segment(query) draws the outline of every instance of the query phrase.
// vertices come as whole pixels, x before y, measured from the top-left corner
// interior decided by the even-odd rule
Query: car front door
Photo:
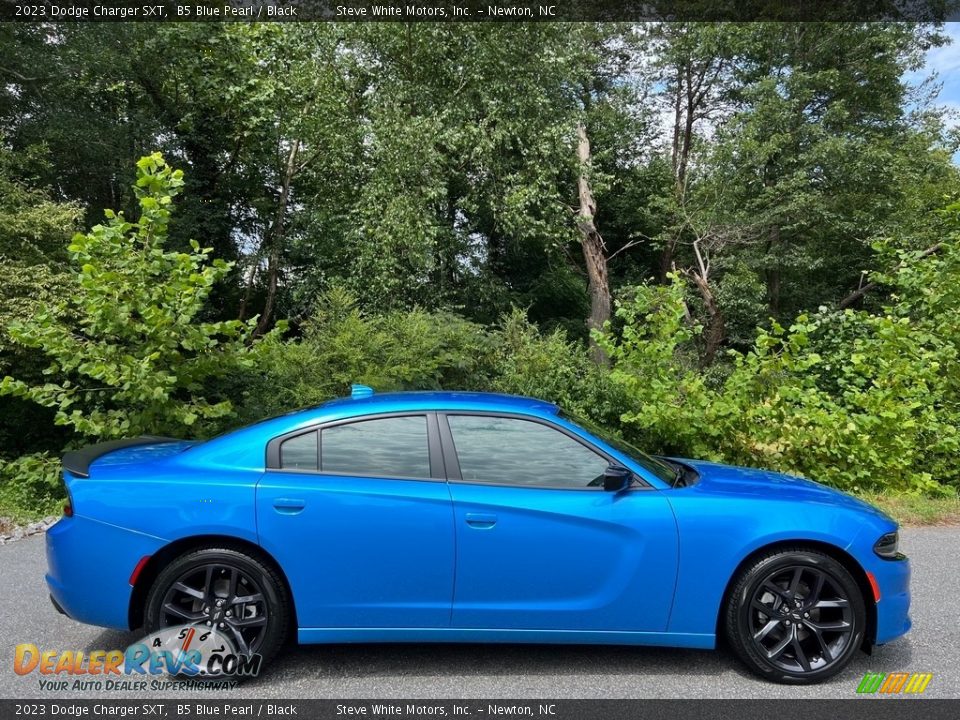
[[[413,414],[354,419],[277,437],[268,448],[268,468],[257,489],[257,522],[261,543],[280,563],[293,590],[299,628],[445,627],[449,626],[454,570],[454,534],[451,501],[444,476],[435,415]]]
[[[567,430],[542,419],[488,414],[459,414],[450,412],[439,416],[456,525],[457,569],[452,617],[453,628],[665,632],[676,582],[678,549],[676,524],[669,504],[659,491],[645,486],[611,493],[602,489],[602,475],[612,459]]]

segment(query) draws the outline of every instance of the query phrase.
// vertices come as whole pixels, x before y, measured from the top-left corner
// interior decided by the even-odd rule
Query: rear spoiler
[[[155,443],[181,442],[174,438],[158,436],[142,436],[135,438],[123,439],[105,442],[87,446],[79,450],[66,453],[61,460],[63,469],[78,477],[88,478],[90,465],[98,458],[111,452],[124,448]]]

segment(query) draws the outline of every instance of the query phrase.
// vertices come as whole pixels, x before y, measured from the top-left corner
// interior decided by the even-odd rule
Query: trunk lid
[[[156,436],[139,436],[141,437],[111,441],[87,446],[76,451],[68,452],[63,456],[62,465],[65,471],[77,477],[84,478],[89,477],[93,466],[136,464],[177,454],[196,442]]]

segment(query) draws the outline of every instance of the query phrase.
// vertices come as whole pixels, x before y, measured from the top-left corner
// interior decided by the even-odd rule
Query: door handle
[[[489,529],[494,527],[497,521],[497,516],[493,514],[481,513],[466,513],[465,517],[467,524],[476,529]]]
[[[273,506],[278,513],[292,515],[298,514],[300,512],[305,508],[305,500],[288,498],[276,498],[273,502]]]

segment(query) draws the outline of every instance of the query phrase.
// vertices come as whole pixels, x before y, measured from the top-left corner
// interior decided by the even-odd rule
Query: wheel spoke
[[[203,620],[206,616],[202,613],[196,612],[198,613],[191,612],[173,603],[168,602],[163,605],[164,612],[171,614],[191,622],[197,622]]]
[[[794,570],[793,576],[789,588],[789,592],[791,596],[795,596],[797,592],[802,575],[804,569],[799,567]]]
[[[192,588],[183,583],[178,581],[172,587],[176,590],[189,596],[202,601],[206,598],[203,590]]]
[[[231,572],[227,596],[227,601],[232,602],[236,594],[236,590],[238,581],[238,576],[239,574],[236,568],[231,568]]]
[[[808,673],[811,669],[810,663],[803,650],[798,636],[794,633],[792,641],[792,645],[797,659],[804,671]]]
[[[813,608],[821,609],[826,608],[845,608],[849,606],[848,600],[837,598],[839,599],[825,600],[818,600],[813,606]]]
[[[773,660],[779,657],[791,643],[793,637],[793,633],[787,633],[779,643],[771,649],[767,651],[767,655],[768,659]]]
[[[248,643],[241,633],[240,629],[232,625],[226,626],[229,628],[236,645],[235,650],[239,653],[244,654],[248,654],[250,650]]]
[[[824,574],[820,572],[816,572],[816,583],[806,599],[808,604],[816,603],[819,599],[823,589],[826,579]]]
[[[213,587],[213,574],[214,566],[209,564],[206,569],[204,584],[203,588],[204,598],[208,603],[212,603],[214,598]]]
[[[851,624],[845,620],[826,622],[817,622],[809,620],[804,620],[805,624],[818,634],[822,632],[849,632],[851,629]]]
[[[754,635],[754,640],[758,642],[762,641],[768,634],[780,624],[780,619],[770,619],[765,625],[765,626]]]
[[[833,658],[828,645],[819,631],[814,630],[813,634],[816,638],[819,644],[821,650],[821,654],[824,660],[828,663],[832,662]]]
[[[772,607],[763,603],[756,599],[752,601],[751,606],[753,609],[758,611],[769,617],[772,617],[775,611],[775,607]]]
[[[255,593],[250,595],[244,596],[235,597],[232,601],[232,605],[248,604],[262,601],[263,597],[261,593]]]
[[[264,626],[267,622],[266,617],[260,616],[242,619],[233,619],[231,624],[238,628],[242,628]]]
[[[766,590],[771,593],[777,598],[782,601],[784,597],[785,593],[784,589],[776,585],[770,581],[768,581],[763,584],[762,589]]]

